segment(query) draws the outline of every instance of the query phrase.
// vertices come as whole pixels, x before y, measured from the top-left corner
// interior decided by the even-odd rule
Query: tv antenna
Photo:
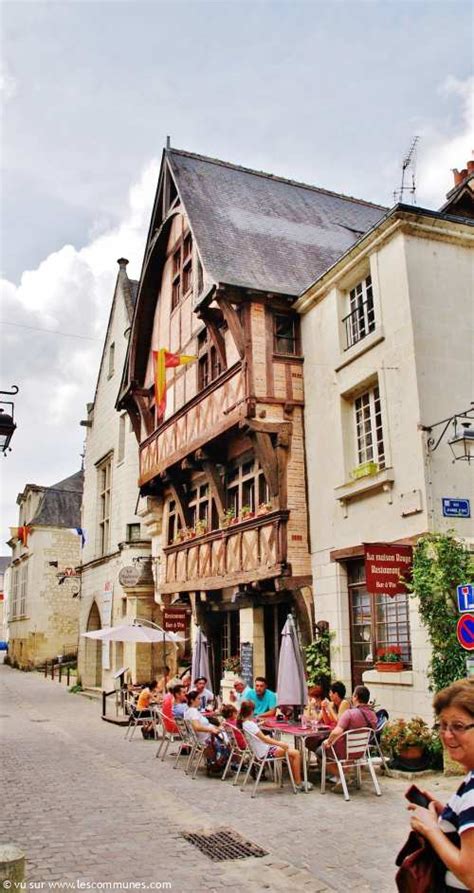
[[[408,152],[404,158],[402,164],[401,184],[398,190],[394,190],[393,196],[396,203],[404,201],[405,193],[408,193],[411,197],[411,203],[416,204],[416,152],[417,147],[420,137],[416,135],[413,139]],[[411,185],[405,183],[409,169],[411,172]]]

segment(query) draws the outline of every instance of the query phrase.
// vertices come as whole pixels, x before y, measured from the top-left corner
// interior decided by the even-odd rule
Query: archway
[[[85,687],[101,687],[102,681],[102,644],[101,640],[85,638],[85,667],[83,683]],[[100,629],[102,624],[98,607],[96,602],[94,601],[91,607],[87,623],[87,632],[94,631]]]

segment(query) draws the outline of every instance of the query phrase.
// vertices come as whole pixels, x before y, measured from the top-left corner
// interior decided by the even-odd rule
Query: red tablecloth
[[[295,736],[305,736],[323,734],[330,732],[330,727],[326,725],[318,725],[318,729],[313,729],[310,727],[304,728],[299,724],[287,722],[281,722],[268,718],[262,726],[263,729],[272,730],[270,731],[277,730]]]

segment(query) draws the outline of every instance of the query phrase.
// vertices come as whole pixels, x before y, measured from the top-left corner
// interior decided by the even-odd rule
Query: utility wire
[[[32,331],[37,331],[49,334],[65,337],[77,338],[83,340],[98,341],[102,341],[102,339],[88,336],[54,330],[50,330],[43,328],[25,325],[7,321],[0,320],[0,325],[7,325],[25,329]]]

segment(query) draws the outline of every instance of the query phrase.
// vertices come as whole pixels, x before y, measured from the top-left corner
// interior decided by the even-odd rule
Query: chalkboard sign
[[[240,660],[242,669],[241,676],[248,686],[253,687],[254,676],[253,667],[253,643],[249,642],[244,642],[240,644]]]

